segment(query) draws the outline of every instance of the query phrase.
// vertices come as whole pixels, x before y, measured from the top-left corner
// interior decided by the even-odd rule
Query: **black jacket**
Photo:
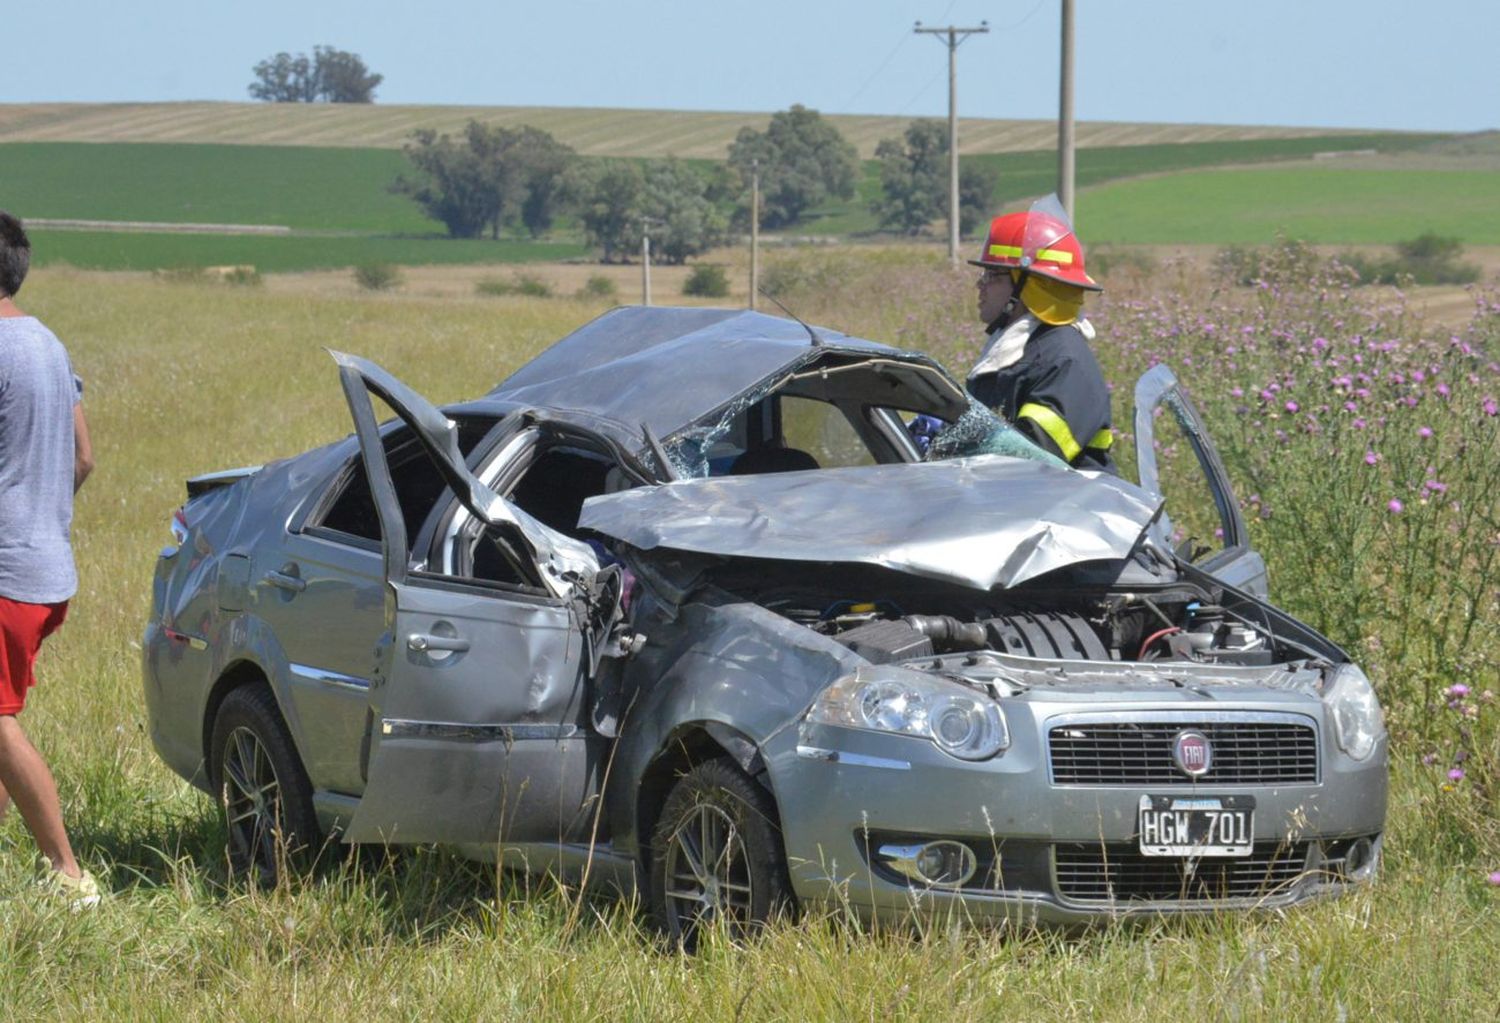
[[[1078,468],[1117,471],[1108,449],[1113,440],[1110,394],[1095,356],[1078,326],[1043,326],[1028,338],[1020,360],[998,371],[971,377],[966,384],[972,396],[1004,417],[1036,443]]]

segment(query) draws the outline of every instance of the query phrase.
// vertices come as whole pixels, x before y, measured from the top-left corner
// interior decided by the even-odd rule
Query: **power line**
[[[886,68],[897,53],[909,38],[903,33],[897,43],[890,51],[875,70],[846,103],[841,109],[846,112],[852,112],[853,105],[866,90]]]

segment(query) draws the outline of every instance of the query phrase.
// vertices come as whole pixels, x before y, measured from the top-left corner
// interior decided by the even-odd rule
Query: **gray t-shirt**
[[[0,596],[27,603],[53,603],[68,599],[76,592],[77,578],[70,541],[75,454],[73,405],[80,400],[82,385],[72,370],[67,353],[55,335],[34,317],[0,317]]]

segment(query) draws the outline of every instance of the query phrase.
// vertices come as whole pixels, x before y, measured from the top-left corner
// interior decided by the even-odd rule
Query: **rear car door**
[[[1168,531],[1179,554],[1199,568],[1262,599],[1268,598],[1267,570],[1263,557],[1250,547],[1246,527],[1221,460],[1199,414],[1170,369],[1159,364],[1140,377],[1135,390],[1135,429],[1138,479],[1142,487],[1165,501]]]
[[[473,844],[570,840],[587,828],[600,742],[587,729],[588,658],[581,599],[598,567],[586,546],[552,534],[490,491],[465,467],[450,420],[373,363],[336,353],[382,527],[388,632],[370,691],[371,729],[367,784],[345,836],[350,841]],[[407,551],[405,522],[378,433],[370,397],[373,391],[410,426],[461,502],[489,527],[507,537],[507,549],[528,560],[514,582],[489,582],[415,568]]]

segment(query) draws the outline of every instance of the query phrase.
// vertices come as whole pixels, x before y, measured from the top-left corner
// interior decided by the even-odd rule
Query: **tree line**
[[[855,148],[817,111],[796,105],[773,115],[766,130],[740,129],[723,164],[665,159],[585,159],[546,132],[529,126],[510,129],[471,121],[456,136],[424,129],[414,132],[404,148],[412,170],[392,183],[391,190],[412,199],[455,238],[499,237],[502,232],[542,235],[565,213],[574,217],[605,262],[627,260],[641,249],[643,234],[649,234],[655,259],[678,264],[749,229],[751,180],[760,178],[760,223],[764,228],[781,229],[804,223],[813,209],[831,199],[854,199],[861,169]],[[884,139],[876,148],[881,192],[870,202],[882,228],[916,236],[946,217],[948,186],[947,134],[938,122],[916,120],[900,138]],[[979,169],[966,167],[960,175],[961,229],[967,232],[987,213],[994,181]]]

